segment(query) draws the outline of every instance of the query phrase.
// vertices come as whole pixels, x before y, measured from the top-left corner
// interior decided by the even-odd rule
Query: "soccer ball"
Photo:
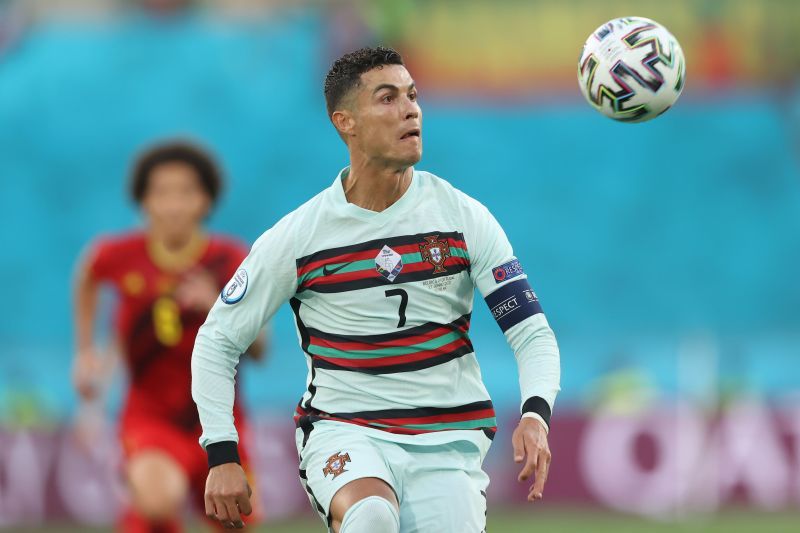
[[[684,87],[685,75],[685,59],[679,43],[664,27],[649,19],[638,17],[626,17],[612,20],[601,26],[591,34],[584,45],[578,65],[578,78],[581,91],[590,104],[606,116],[624,122],[644,122],[662,114],[674,104]]]

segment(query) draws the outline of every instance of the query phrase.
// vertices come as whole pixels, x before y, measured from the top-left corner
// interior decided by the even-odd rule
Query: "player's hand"
[[[241,515],[250,515],[252,511],[250,499],[252,491],[249,485],[244,471],[238,463],[226,463],[211,468],[207,478],[204,498],[206,515],[210,518],[219,520],[224,527],[230,529],[234,528],[241,529],[244,525]]]
[[[100,360],[92,349],[86,349],[79,352],[74,360],[73,373],[73,383],[77,392],[82,399],[86,401],[94,400],[97,395],[99,375],[103,369]]]
[[[512,442],[515,462],[522,464],[524,460],[524,465],[518,476],[518,482],[527,481],[533,475],[535,480],[529,492],[527,500],[532,502],[542,498],[544,486],[547,479],[551,459],[551,455],[547,439],[547,432],[541,421],[531,418],[522,418],[512,437]]]
[[[211,309],[219,296],[220,290],[215,279],[208,271],[201,269],[195,269],[187,274],[182,280],[176,289],[175,296],[179,304],[184,308],[206,313]]]

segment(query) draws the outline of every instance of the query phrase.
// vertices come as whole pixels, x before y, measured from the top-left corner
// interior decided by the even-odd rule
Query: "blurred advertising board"
[[[722,411],[711,413],[687,404],[663,406],[632,414],[563,412],[556,417],[549,437],[554,458],[543,502],[594,506],[667,519],[714,511],[724,506],[741,505],[768,511],[800,505],[800,406],[771,407],[754,399],[731,404]],[[0,431],[0,525],[40,523],[56,520],[98,524],[111,523],[125,501],[120,455],[112,427],[97,425],[80,433],[74,429]],[[268,418],[255,422],[249,449],[267,515],[274,519],[308,512],[308,501],[297,480],[297,461],[292,428],[286,419]],[[497,505],[525,504],[526,485],[515,482],[519,467],[511,461],[510,433],[516,420],[507,416],[484,466],[492,477],[488,499]]]

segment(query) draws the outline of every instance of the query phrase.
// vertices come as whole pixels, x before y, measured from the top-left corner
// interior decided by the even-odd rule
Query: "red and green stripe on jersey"
[[[297,427],[306,427],[320,420],[326,420],[349,423],[369,427],[396,434],[412,435],[451,430],[482,430],[491,439],[496,432],[496,417],[492,402],[487,400],[451,407],[430,407],[399,409],[392,409],[345,413],[325,413],[315,409],[298,405],[294,417]]]
[[[344,335],[325,332],[315,328],[304,327],[303,348],[311,358],[313,367],[321,369],[351,371],[376,375],[420,370],[445,363],[474,351],[468,334],[471,314],[466,314],[447,324],[430,322],[403,330],[383,334],[363,335]]]
[[[312,407],[316,390],[314,379],[318,370],[350,371],[376,375],[419,370],[445,363],[474,351],[468,335],[470,315],[465,315],[447,324],[429,323],[395,332],[373,335],[345,335],[329,333],[305,326],[299,319],[299,300],[293,298],[292,302],[302,339],[302,347],[312,360],[312,379],[309,385],[310,398],[296,408],[295,422],[300,427],[307,428],[318,420],[330,420],[351,423],[393,433],[411,435],[456,429],[481,430],[492,439],[496,430],[495,414],[491,401],[482,401],[454,407],[429,407],[409,409],[392,409],[353,413],[325,413]]]
[[[433,232],[424,233],[373,240],[357,244],[322,250],[296,260],[298,285],[297,293],[307,290],[323,293],[342,292],[392,284],[425,280],[469,270],[470,260],[463,234],[459,232]],[[401,257],[402,267],[396,277],[391,281],[377,270],[376,259],[385,245]]]
[[[448,430],[483,430],[491,439],[496,431],[495,413],[490,400],[450,407],[428,407],[349,413],[328,413],[316,409],[316,375],[320,372],[340,371],[376,375],[418,371],[440,365],[475,352],[468,335],[471,314],[465,314],[448,323],[430,322],[388,333],[360,335],[327,332],[305,324],[300,315],[301,301],[293,297],[291,301],[301,338],[301,346],[311,360],[311,378],[308,389],[310,396],[298,406],[295,419],[299,427],[309,430],[314,422],[325,419],[365,426],[392,433],[413,435]],[[381,239],[319,251],[296,260],[298,285],[297,292],[336,293],[395,284],[421,281],[470,271],[470,260],[463,234],[456,232],[432,231],[424,233]],[[379,269],[377,259],[386,255],[387,247],[393,263],[389,268]],[[394,268],[399,258],[402,267]]]

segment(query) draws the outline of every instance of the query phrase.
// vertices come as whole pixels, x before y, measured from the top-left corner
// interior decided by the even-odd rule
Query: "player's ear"
[[[332,122],[341,135],[348,136],[352,134],[354,129],[355,123],[354,117],[352,115],[347,109],[334,111],[330,118]]]

